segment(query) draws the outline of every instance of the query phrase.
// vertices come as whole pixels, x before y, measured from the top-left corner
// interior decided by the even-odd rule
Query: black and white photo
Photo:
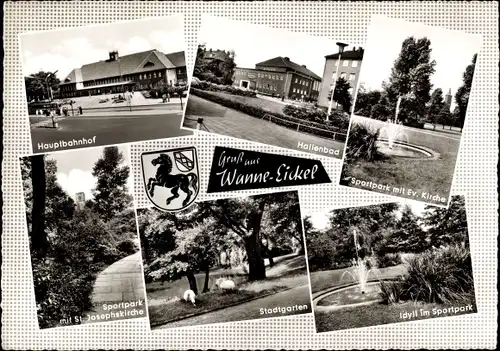
[[[364,48],[333,41],[327,38],[314,36],[223,18],[203,15],[199,33],[197,53],[189,93],[189,99],[183,121],[183,128],[199,130],[329,157],[341,158],[348,126],[353,93],[364,52]],[[339,54],[343,63],[339,70]]]
[[[473,78],[481,43],[481,36],[380,16],[373,16],[368,31],[365,56],[360,75],[343,162],[339,184],[441,206],[448,206],[451,188],[470,96],[473,92]]]
[[[159,329],[297,315],[312,312],[306,265],[305,251],[298,192],[290,191],[251,196],[196,202],[185,210],[173,213],[151,208],[138,209],[138,223],[142,252],[149,319],[151,329]]]
[[[179,128],[187,96],[188,79],[186,65],[183,15],[168,16],[40,32],[20,34],[21,57],[33,153],[44,153],[67,149],[109,145],[145,140],[157,139],[193,134]]]
[[[477,312],[465,198],[464,196],[453,196],[449,208],[433,206],[414,201],[408,201],[330,210],[305,214],[304,222],[309,271],[316,331],[324,332],[443,317],[455,316]]]
[[[31,260],[38,324],[40,329],[147,317],[139,240],[131,190],[130,165],[128,147],[111,146],[67,151],[51,154],[38,154],[21,158],[21,168]]]

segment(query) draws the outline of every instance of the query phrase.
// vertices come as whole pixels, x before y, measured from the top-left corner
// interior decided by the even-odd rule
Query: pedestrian
[[[81,106],[78,107],[79,113],[81,116],[83,114],[83,110]]]
[[[167,95],[164,93],[162,96],[162,102],[165,103],[167,98]]]
[[[168,91],[167,94],[167,101],[170,102],[170,95]]]

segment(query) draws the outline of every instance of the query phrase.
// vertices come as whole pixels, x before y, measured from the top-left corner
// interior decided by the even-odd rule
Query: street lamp
[[[328,108],[326,119],[327,123],[329,120],[329,115],[331,114],[335,89],[336,85],[336,82],[338,78],[338,73],[340,64],[341,56],[344,51],[344,48],[349,45],[348,44],[337,42],[336,45],[338,46],[339,50],[339,55],[337,61],[336,71],[332,89],[331,90],[331,96]]]

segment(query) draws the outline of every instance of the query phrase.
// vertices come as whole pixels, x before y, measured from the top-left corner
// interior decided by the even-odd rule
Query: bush
[[[129,239],[128,239],[121,241],[116,248],[117,250],[126,254],[129,255],[133,254],[139,250],[139,249],[134,241]]]
[[[401,256],[399,253],[386,253],[388,254],[377,256],[376,259],[376,265],[378,268],[382,268],[399,265],[399,264],[403,263]]]
[[[228,98],[201,90],[192,88],[190,93],[194,95],[242,112],[254,117],[263,118],[267,116],[278,117],[271,120],[275,124],[283,126],[290,129],[297,130],[297,124],[300,123],[300,131],[319,136],[330,139],[332,139],[332,133],[344,133],[336,127],[298,119],[284,114],[271,112],[259,107],[247,104]],[[345,134],[337,134],[334,140],[345,140]]]
[[[408,275],[402,277],[396,281],[387,283],[382,292],[382,297],[387,303],[404,300],[421,301],[428,303],[440,303],[444,304],[461,303],[469,303],[474,300],[474,284],[473,280],[471,259],[469,250],[458,245],[453,245],[440,249],[427,251],[408,259]]]
[[[305,120],[317,123],[331,127],[335,127],[347,133],[347,131],[349,124],[349,115],[342,111],[336,110],[332,110],[327,123],[326,118],[327,112],[323,109],[319,108],[305,107],[300,107],[292,105],[286,105],[283,109],[284,114],[301,120]]]
[[[228,85],[217,84],[211,83],[207,81],[199,81],[196,83],[191,85],[191,87],[207,91],[222,92],[228,93],[234,95],[253,97],[256,97],[256,92],[249,90],[241,89]]]
[[[350,130],[345,155],[345,162],[351,162],[360,159],[369,161],[373,161],[382,158],[382,154],[379,153],[376,145],[379,135],[379,131],[373,131],[360,124],[353,124]]]
[[[45,262],[35,259],[32,261],[33,271],[33,277],[37,307],[37,315],[40,329],[55,327],[59,325],[61,319],[72,317],[82,316],[85,310],[89,310],[92,306],[91,296],[94,278],[94,273],[84,266],[68,270],[67,265],[54,262],[47,260]],[[74,320],[72,324],[80,324],[78,321]]]

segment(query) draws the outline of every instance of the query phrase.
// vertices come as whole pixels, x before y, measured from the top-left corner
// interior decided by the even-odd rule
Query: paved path
[[[196,129],[196,121],[198,117],[204,118],[203,123],[209,131],[215,133],[290,149],[317,154],[328,157],[342,158],[344,146],[343,142],[325,139],[308,134],[295,131],[261,119],[256,118],[240,112],[201,98],[197,96],[190,95],[183,124],[188,128]],[[330,149],[339,150],[337,155],[331,155],[299,147],[299,145],[313,145]],[[207,131],[205,128],[200,130]]]
[[[287,316],[312,312],[309,288],[307,284],[282,292],[278,293],[259,299],[254,300],[235,306],[197,316],[176,322],[170,323],[160,326],[154,329],[160,329],[218,323],[231,322],[263,318]],[[307,309],[300,311],[293,311],[284,313],[266,314],[261,314],[261,309],[272,309],[275,307],[292,307],[298,305],[308,305]]]
[[[123,302],[134,301],[140,299],[144,299],[144,289],[141,262],[141,256],[139,252],[122,259],[112,264],[99,274],[94,284],[94,289],[92,295],[92,300],[95,304],[105,302]]]
[[[99,321],[108,321],[124,319],[147,317],[145,302],[145,293],[141,263],[141,254],[138,252],[122,259],[109,266],[97,276],[91,297],[93,304],[93,308],[89,311],[84,312],[83,317],[83,324]],[[109,314],[112,312],[117,313],[107,320],[88,319],[88,316],[96,316]],[[135,309],[134,315],[129,313]],[[137,311],[142,311],[142,315],[138,314]],[[123,311],[123,315],[118,314]]]

